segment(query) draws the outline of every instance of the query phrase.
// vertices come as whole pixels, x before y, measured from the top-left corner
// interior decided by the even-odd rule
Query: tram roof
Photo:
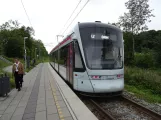
[[[113,25],[103,23],[99,22],[87,22],[85,23],[77,23],[79,24],[79,28],[83,28],[92,27],[105,27],[115,29],[121,31],[119,28]]]
[[[83,28],[94,27],[104,27],[111,28],[116,30],[121,31],[119,28],[113,25],[111,25],[99,22],[90,22],[80,23],[79,21],[78,26],[79,24],[79,28]],[[70,36],[67,37],[60,43],[52,49],[50,53],[51,53],[61,45],[70,39]]]

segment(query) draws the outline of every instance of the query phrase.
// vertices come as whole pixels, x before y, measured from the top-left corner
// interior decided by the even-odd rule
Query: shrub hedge
[[[144,87],[142,88],[150,89],[153,93],[160,94],[161,94],[161,76],[156,72],[155,71],[142,69],[135,67],[131,68],[133,67],[125,67],[125,84],[132,85],[138,87]]]
[[[154,56],[152,52],[149,52],[145,53],[135,53],[135,55],[133,63],[134,66],[142,68],[151,68],[155,67],[155,60],[153,56]]]

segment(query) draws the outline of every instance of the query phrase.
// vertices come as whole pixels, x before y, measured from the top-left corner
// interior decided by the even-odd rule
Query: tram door
[[[73,57],[74,54],[73,49],[73,43],[71,43],[68,45],[68,49],[67,62],[67,72],[66,70],[67,76],[67,80],[71,83],[69,84],[73,84],[73,64],[74,60],[73,62],[74,55]]]

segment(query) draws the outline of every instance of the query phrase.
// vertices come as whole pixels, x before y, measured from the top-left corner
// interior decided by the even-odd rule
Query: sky
[[[80,0],[22,0],[23,2],[31,22],[32,26],[35,30],[35,34],[34,38],[42,40],[48,52],[50,52],[52,48],[58,44],[56,37],[56,35],[61,34],[69,24],[86,2],[88,0],[82,0],[79,6],[66,26],[64,26],[69,17],[73,11]],[[74,21],[69,28],[65,33],[66,35],[71,28],[78,22],[89,22],[100,21],[106,23],[110,22],[111,23],[117,22],[119,17],[120,16],[124,14],[127,10],[125,6],[125,2],[129,0],[90,0],[86,6]],[[0,25],[7,21],[11,19],[14,20],[18,20],[21,24],[19,25],[31,26],[26,15],[20,0],[0,0]],[[152,13],[156,16],[153,18],[151,18],[152,22],[148,24],[149,29],[153,29],[157,30],[161,29],[161,15],[160,13],[161,9],[160,4],[161,6],[161,0],[149,0],[150,9],[154,9]],[[57,40],[60,42],[62,39]]]

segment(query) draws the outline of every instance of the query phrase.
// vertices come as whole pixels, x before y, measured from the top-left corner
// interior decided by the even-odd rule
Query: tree
[[[24,56],[24,37],[27,37],[26,42],[25,40],[26,46],[27,56],[30,56],[31,60],[33,58],[35,58],[35,48],[38,48],[40,52],[41,53],[45,53],[40,55],[43,56],[41,55],[47,56],[47,52],[41,40],[37,40],[33,38],[34,32],[33,28],[24,26],[18,26],[20,25],[18,21],[8,20],[10,21],[6,22],[0,26],[0,54],[2,54],[8,57],[16,57],[23,58]]]
[[[155,53],[157,62],[159,67],[161,66],[161,30],[159,31],[157,31],[157,36],[155,36],[155,42],[156,40],[154,49]]]
[[[18,29],[20,24],[17,20],[13,21],[14,20],[8,20],[10,21],[6,22],[0,26],[0,30],[12,30],[16,28],[17,29]]]
[[[122,27],[124,31],[129,32],[133,33],[132,34],[132,46],[131,46],[133,49],[132,54],[133,52],[133,58],[134,56],[135,48],[135,44],[134,35],[139,33],[141,31],[147,30],[148,28],[146,24],[147,22],[151,22],[150,17],[154,17],[153,13],[152,15],[152,10],[149,9],[148,1],[150,0],[129,0],[129,1],[125,3],[126,8],[128,9],[128,13],[124,13],[124,16],[120,16],[119,19],[119,23],[121,27]]]
[[[120,28],[120,24],[118,23],[112,23],[108,22],[108,24],[115,26],[119,28]]]
[[[132,64],[132,59],[133,61],[132,57],[133,59],[133,55],[131,51],[132,51],[132,47],[128,47],[131,46],[132,42],[132,40],[130,39],[132,35],[132,33],[130,32],[125,32],[123,33],[124,45],[124,50],[125,54],[124,58],[125,60],[125,64],[128,65]]]

